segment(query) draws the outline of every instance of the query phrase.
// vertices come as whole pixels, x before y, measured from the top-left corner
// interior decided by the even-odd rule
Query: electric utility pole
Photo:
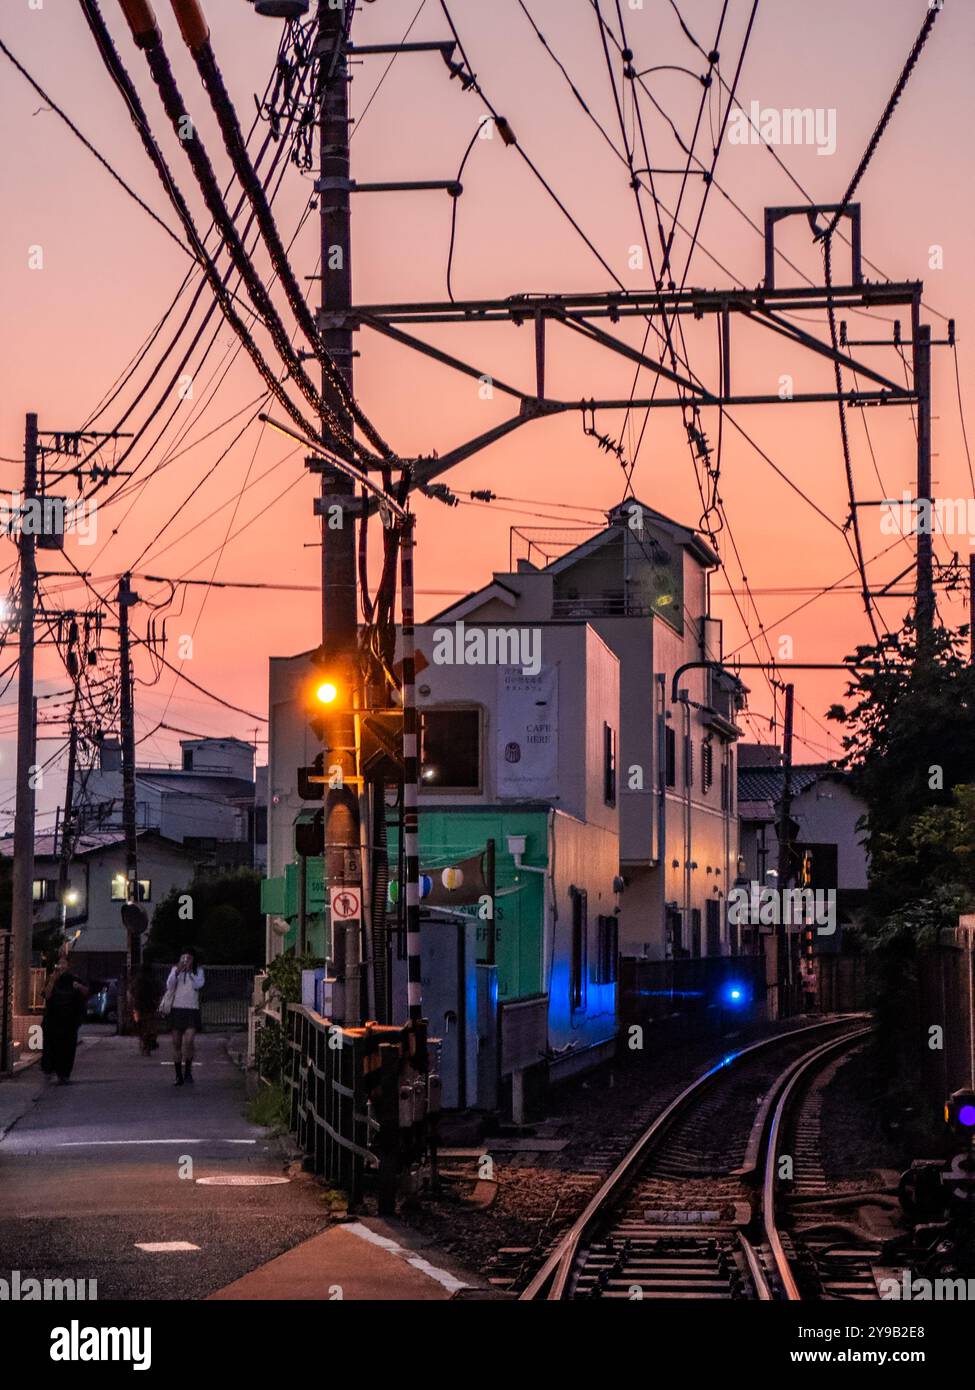
[[[916,617],[918,641],[923,644],[930,636],[934,625],[935,607],[933,576],[933,506],[931,495],[931,330],[929,325],[917,325],[914,342],[914,374],[917,397],[917,500],[921,509],[918,521],[916,545]]]
[[[26,415],[23,500],[19,522],[20,582],[20,602],[16,787],[12,897],[12,933],[13,1011],[14,1017],[27,1015],[30,1002],[30,974],[32,950],[35,811],[34,766],[36,743],[36,705],[34,699],[34,609],[36,578],[36,539],[28,511],[37,494],[38,452],[38,426],[36,413]]]
[[[129,608],[138,601],[138,595],[131,590],[130,576],[127,572],[120,579],[117,597],[119,620],[120,707],[120,731],[123,795],[123,825],[126,855],[126,900],[122,910],[122,918],[126,933],[126,986],[131,983],[132,970],[141,963],[142,933],[146,915],[139,905],[138,854],[136,816],[135,745],[134,722],[133,679],[130,650]],[[129,1012],[127,999],[120,1002],[120,1010],[127,1022]]]
[[[793,866],[791,820],[793,735],[794,715],[794,684],[788,683],[785,687],[785,701],[783,739],[783,781],[778,830],[778,917],[776,929],[776,971],[777,1015],[782,1018],[787,1007],[788,987],[791,982],[791,939],[784,923],[784,902]]]
[[[324,717],[324,768],[328,776],[324,820],[324,870],[331,900],[342,890],[346,902],[359,904],[358,915],[339,920],[331,914],[331,951],[339,984],[338,1021],[350,1025],[361,1021],[363,909],[358,767],[354,705],[361,685],[358,657],[355,523],[353,518],[354,482],[337,471],[322,464],[321,496],[322,542],[322,654],[329,667],[339,673],[345,690]],[[352,394],[353,387],[353,337],[349,317],[352,301],[349,76],[345,42],[345,9],[318,0],[319,114],[320,175],[315,187],[319,197],[322,296],[318,326],[327,350]],[[354,422],[341,396],[323,368],[322,399],[346,435],[351,436]],[[320,424],[324,440],[332,434],[331,426],[323,416]],[[335,515],[341,517],[341,526],[329,525]]]

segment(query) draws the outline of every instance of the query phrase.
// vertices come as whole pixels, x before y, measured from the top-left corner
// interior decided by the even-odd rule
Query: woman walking
[[[47,991],[47,1000],[43,1021],[43,1042],[41,1068],[46,1075],[56,1074],[60,1084],[67,1084],[74,1064],[77,1046],[78,1031],[85,1014],[86,990],[63,964],[57,968]]]
[[[195,1036],[201,1025],[199,995],[205,984],[204,971],[199,967],[195,951],[189,950],[182,954],[177,965],[172,968],[167,980],[164,1004],[168,1002],[173,1038],[176,1085],[181,1086],[186,1082],[193,1083],[192,1070]]]

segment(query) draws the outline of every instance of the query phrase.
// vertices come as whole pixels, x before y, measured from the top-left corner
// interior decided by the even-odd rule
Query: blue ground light
[[[722,1002],[726,1005],[733,1008],[743,1008],[750,1002],[750,991],[744,983],[729,980],[722,988],[721,994]]]

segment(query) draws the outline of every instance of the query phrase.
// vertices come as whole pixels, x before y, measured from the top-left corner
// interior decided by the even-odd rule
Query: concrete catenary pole
[[[357,644],[357,590],[353,481],[335,470],[322,472],[322,638],[325,661],[341,678],[341,696],[324,715],[325,768],[330,778],[325,799],[325,876],[329,891],[345,889],[363,898],[354,701],[360,686]],[[349,77],[346,49],[346,6],[337,8],[327,0],[318,0],[318,81],[320,176],[318,180],[322,290],[319,323],[325,345],[351,393],[353,388],[353,338],[347,315],[352,303]],[[343,1016],[336,1021],[352,1024],[360,1022],[362,917],[331,922],[332,954],[340,981]],[[343,432],[352,435],[353,421],[348,408],[323,368],[322,397]],[[331,423],[322,416],[322,439],[340,454],[346,451],[332,436]],[[342,524],[330,524],[336,516]]]

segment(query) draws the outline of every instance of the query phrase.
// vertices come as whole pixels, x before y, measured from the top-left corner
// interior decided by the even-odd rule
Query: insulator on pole
[[[160,31],[149,0],[119,0],[120,6],[132,32],[136,44],[142,48],[160,37]]]
[[[184,41],[194,53],[209,41],[210,31],[199,0],[171,0],[171,4]]]

